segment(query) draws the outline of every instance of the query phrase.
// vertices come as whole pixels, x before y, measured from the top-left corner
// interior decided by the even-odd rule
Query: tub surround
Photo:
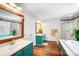
[[[63,46],[59,49],[63,48],[65,53],[69,56],[79,56],[79,41],[71,40],[61,40],[59,41],[61,46]]]
[[[1,44],[0,45],[0,56],[9,56],[14,54],[23,48],[26,47],[31,43],[33,42],[30,40],[19,39],[17,40],[16,40],[9,42]]]

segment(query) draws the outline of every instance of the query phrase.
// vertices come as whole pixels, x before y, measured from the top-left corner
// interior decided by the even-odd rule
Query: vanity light
[[[10,5],[15,8],[17,7],[16,4],[11,3],[7,3]]]
[[[41,23],[41,21],[36,21],[37,23]]]
[[[74,15],[71,14],[69,15],[68,16],[68,17],[72,17]]]
[[[15,8],[21,11],[23,9],[19,7],[17,7]]]
[[[22,9],[22,8],[17,6],[16,4],[12,3],[8,3],[9,5],[15,8],[16,8],[16,9],[21,11]]]

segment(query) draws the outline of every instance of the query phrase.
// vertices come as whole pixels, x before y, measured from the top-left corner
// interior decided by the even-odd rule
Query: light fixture
[[[74,15],[70,14],[69,13],[68,17],[72,17]]]
[[[16,4],[12,3],[7,3],[10,5],[15,8],[17,7]]]
[[[15,8],[21,11],[23,9],[19,7],[17,7]]]
[[[16,8],[16,9],[21,11],[22,9],[22,8],[17,6],[16,4],[12,3],[8,3],[9,5],[15,8]]]
[[[39,20],[35,22],[40,23],[42,22]]]

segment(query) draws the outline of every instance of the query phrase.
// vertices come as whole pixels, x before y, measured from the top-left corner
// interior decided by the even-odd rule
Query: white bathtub
[[[71,55],[78,56],[79,56],[79,41],[69,40],[60,40],[60,42],[62,46],[68,55],[73,56]]]

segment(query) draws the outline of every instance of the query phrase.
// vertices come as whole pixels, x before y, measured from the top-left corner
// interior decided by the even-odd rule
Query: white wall
[[[25,15],[24,23],[24,27],[25,39],[30,40],[32,40],[34,45],[36,44],[35,33],[35,20],[29,16],[27,15]],[[52,40],[52,36],[51,36],[50,32],[53,27],[56,27],[58,30],[58,32],[56,36],[56,39],[61,39],[61,31],[60,33],[61,29],[61,25],[60,21],[56,20],[55,21],[49,22],[45,22],[45,31],[44,31],[46,35],[46,40]]]
[[[35,45],[35,21],[30,17],[26,15],[25,14],[24,21],[24,38],[27,40],[32,40],[34,45]]]
[[[46,26],[45,31],[46,36],[46,40],[52,40],[53,38],[51,35],[51,29],[54,27],[58,29],[58,31],[56,35],[56,39],[59,40],[57,39],[61,39],[61,24],[59,20],[55,20],[53,21],[52,19],[52,22],[45,22]]]

